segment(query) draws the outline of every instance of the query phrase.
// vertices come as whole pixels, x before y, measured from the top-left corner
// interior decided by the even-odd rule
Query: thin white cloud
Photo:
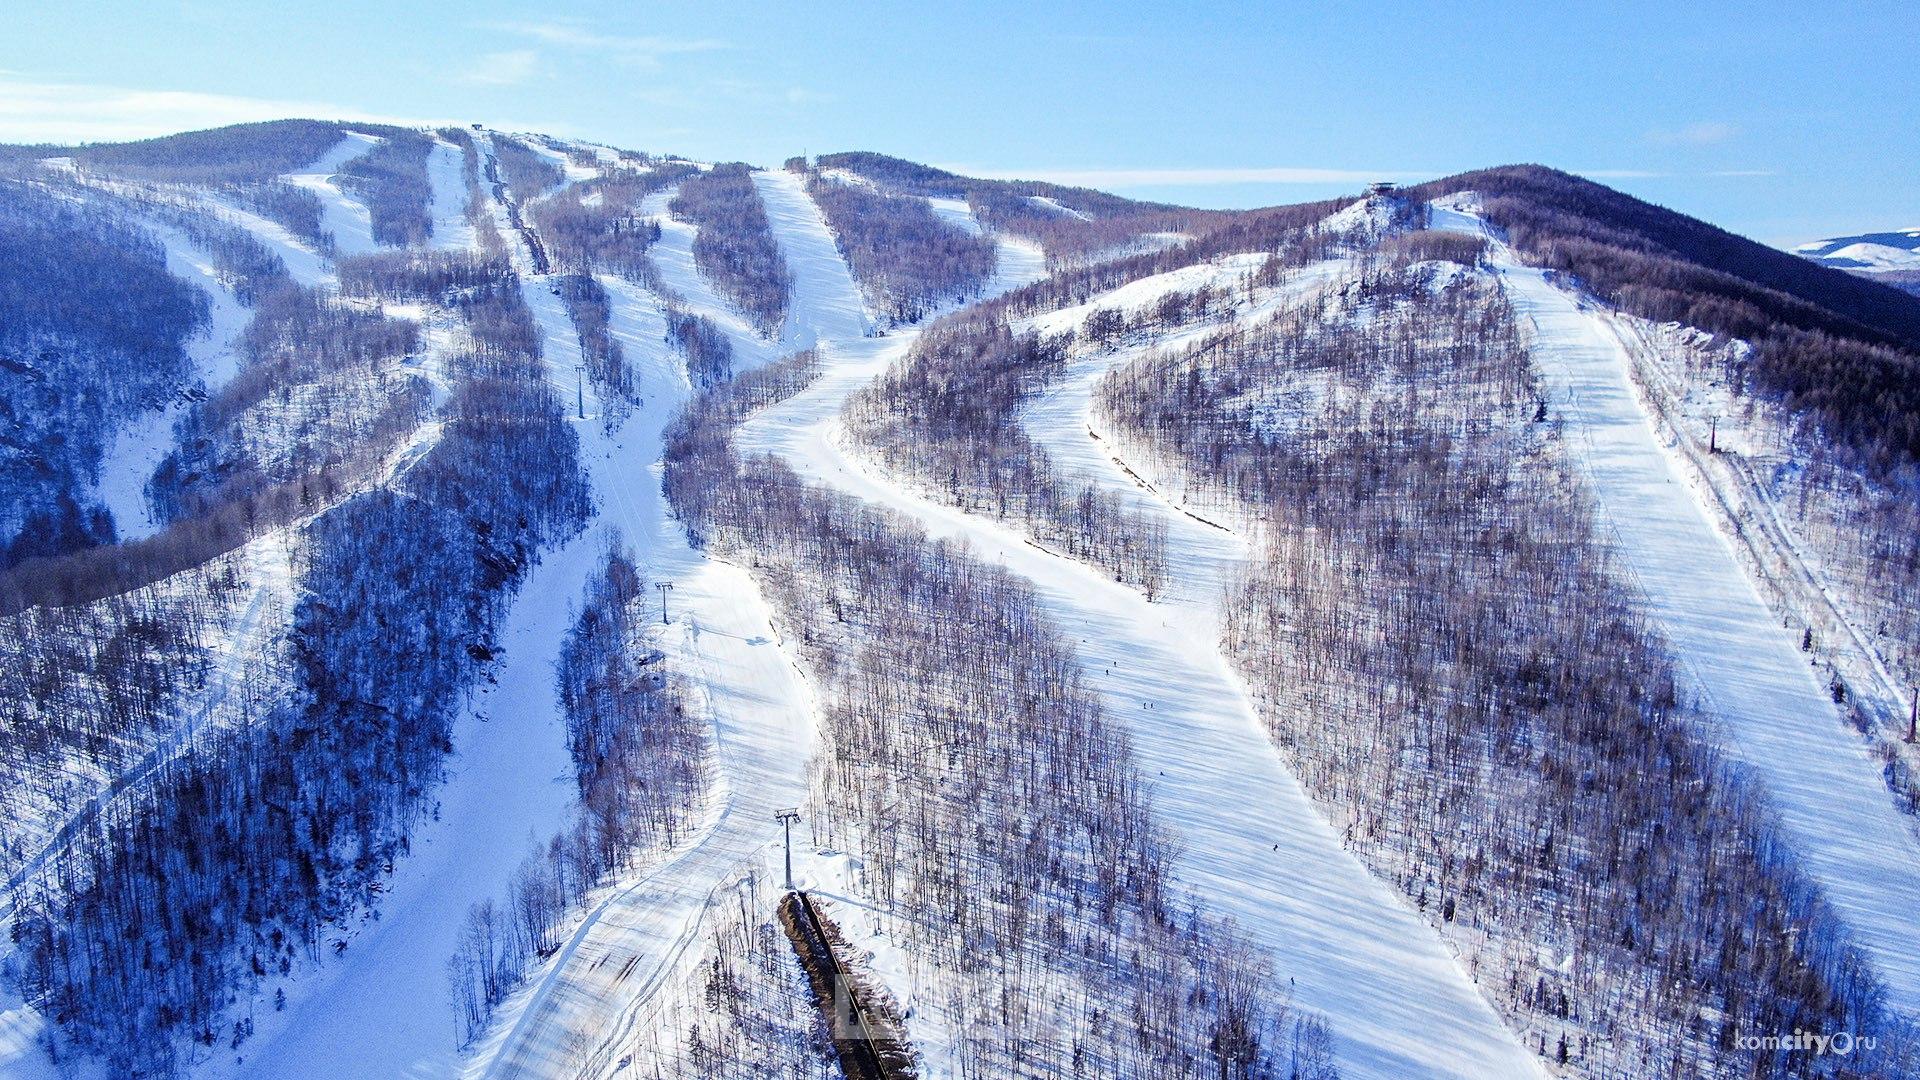
[[[72,143],[136,139],[237,123],[292,118],[311,118],[430,127],[441,122],[377,114],[335,104],[307,100],[260,98],[192,91],[134,89],[101,85],[43,82],[0,74],[0,141],[31,143]]]
[[[1431,172],[1400,170],[1359,170],[1301,167],[1199,168],[1116,168],[1007,170],[1003,169],[974,169],[961,165],[944,166],[953,171],[986,179],[1029,180],[1096,188],[1165,186],[1212,186],[1242,184],[1352,184],[1430,176]]]
[[[460,82],[485,86],[510,86],[523,84],[533,77],[539,69],[539,54],[531,48],[482,54],[474,58],[473,64],[458,77]]]
[[[1677,129],[1650,131],[1647,136],[1648,141],[1657,145],[1676,146],[1707,146],[1727,142],[1740,134],[1740,128],[1733,123],[1722,121],[1701,121],[1688,124]]]
[[[656,64],[665,56],[705,52],[726,48],[726,42],[708,38],[676,38],[648,35],[628,35],[605,33],[578,22],[566,21],[495,21],[481,24],[484,28],[522,37],[543,45],[607,53],[629,62]]]
[[[1576,169],[1570,171],[1590,179],[1665,179],[1766,177],[1779,175],[1775,169],[1728,169],[1699,172],[1671,172],[1635,169],[1606,169],[1592,170]]]

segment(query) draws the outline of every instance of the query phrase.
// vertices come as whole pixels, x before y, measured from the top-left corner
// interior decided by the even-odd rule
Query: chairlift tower
[[[791,892],[795,887],[793,879],[791,853],[791,826],[800,816],[797,808],[788,808],[776,812],[775,818],[783,824],[785,861],[785,888]]]

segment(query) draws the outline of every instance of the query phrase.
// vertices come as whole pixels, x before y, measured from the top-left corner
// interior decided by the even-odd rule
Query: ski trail
[[[278,178],[312,192],[322,201],[322,227],[333,235],[336,255],[360,254],[381,249],[372,239],[370,214],[365,205],[341,189],[331,177],[343,165],[383,140],[373,136],[350,132],[320,159],[298,172],[283,174]],[[335,285],[338,278],[329,255],[296,236],[279,223],[239,205],[219,193],[207,192],[200,194],[201,203],[226,220],[244,228],[282,259],[293,281],[307,288],[323,288]]]
[[[937,218],[974,236],[990,236],[996,243],[996,269],[984,286],[984,295],[991,297],[1047,277],[1044,252],[1038,244],[1009,233],[988,234],[965,199],[931,198],[926,199]]]
[[[655,642],[685,676],[713,726],[713,782],[705,817],[691,836],[596,896],[561,948],[500,1010],[463,1071],[471,1077],[567,1077],[604,1071],[636,1043],[656,990],[681,973],[697,946],[710,898],[755,869],[767,872],[776,858],[779,840],[773,811],[805,802],[805,761],[813,739],[812,701],[803,679],[774,636],[771,616],[747,572],[691,550],[679,524],[667,511],[659,482],[663,430],[693,392],[680,359],[665,343],[665,314],[650,293],[615,276],[601,275],[613,309],[609,325],[636,377],[640,404],[618,432],[605,436],[591,395],[587,420],[578,427],[600,510],[598,530],[616,529],[630,542],[650,579],[674,584],[668,600],[672,624],[661,626]],[[546,335],[550,365],[564,374],[574,339],[563,303],[536,277],[527,278],[526,297]],[[665,273],[676,291],[687,291],[698,282],[690,258]],[[742,323],[732,336],[751,335]]]
[[[1920,1016],[1920,952],[1912,944],[1920,928],[1920,860],[1908,821],[1899,813],[1863,740],[1848,729],[1791,631],[1774,618],[1738,562],[1731,540],[1718,530],[1660,440],[1630,381],[1631,358],[1619,325],[1605,309],[1559,287],[1542,270],[1522,265],[1498,244],[1493,262],[1519,315],[1534,329],[1534,355],[1565,424],[1574,461],[1584,475],[1621,563],[1637,580],[1645,605],[1703,698],[1725,750],[1765,788],[1799,861],[1862,948],[1886,987],[1889,1006],[1908,1016]],[[1436,206],[1434,226],[1485,233],[1477,218]]]
[[[472,904],[504,898],[510,879],[528,852],[561,830],[575,802],[572,764],[554,680],[555,665],[584,582],[597,570],[604,547],[604,524],[597,522],[540,555],[512,599],[498,632],[501,655],[455,718],[446,779],[433,793],[435,813],[414,832],[408,856],[398,861],[373,914],[351,929],[329,932],[325,940],[345,946],[339,955],[298,969],[282,985],[290,1003],[282,1013],[255,1006],[256,1035],[236,1053],[217,1053],[201,1075],[324,1080],[345,1076],[449,1077],[460,1071],[456,1017],[445,974]],[[578,343],[545,282],[522,279],[522,292],[540,323],[549,381],[570,385]],[[593,414],[573,423],[597,506],[615,505],[609,494],[634,464],[618,455],[617,436],[604,435],[596,404]]]
[[[1176,870],[1217,915],[1232,915],[1289,984],[1295,1003],[1329,1015],[1343,1075],[1351,1077],[1533,1077],[1545,1074],[1536,1057],[1517,1042],[1429,928],[1349,853],[1280,760],[1225,662],[1212,645],[1218,634],[1212,610],[1194,602],[1154,604],[1086,566],[1043,552],[1013,530],[922,498],[888,480],[843,449],[839,417],[845,399],[909,349],[917,331],[885,337],[823,343],[824,375],[808,390],[751,418],[738,431],[741,452],[774,452],[810,481],[824,483],[918,521],[934,536],[962,539],[983,560],[1000,563],[1030,581],[1062,629],[1075,637],[1082,669],[1117,718],[1130,726],[1137,765],[1154,786],[1154,809],[1185,841]],[[1169,516],[1176,562],[1184,573],[1222,567],[1244,553],[1234,537]],[[858,302],[845,269],[808,281],[844,308]]]
[[[839,254],[832,235],[795,174],[783,170],[756,172],[751,175],[773,230],[778,247],[794,280],[783,344],[791,352],[829,342],[857,340],[868,336],[876,325]]]
[[[614,304],[613,329],[630,361],[638,354],[653,357],[642,377],[643,409],[623,428],[624,444],[600,450],[620,467],[597,472],[617,481],[595,489],[606,519],[632,541],[651,578],[675,585],[667,601],[674,620],[657,642],[703,695],[714,730],[714,782],[708,819],[694,835],[595,905],[552,962],[506,1007],[467,1072],[489,1077],[567,1076],[617,1057],[633,1032],[635,1017],[696,941],[710,895],[755,867],[769,867],[779,840],[773,811],[805,801],[805,762],[813,728],[810,700],[801,678],[773,637],[770,614],[744,570],[707,559],[688,547],[681,527],[665,513],[658,472],[662,428],[691,393],[682,368],[663,343],[664,320],[651,298],[627,282],[603,277]],[[535,308],[543,326],[564,325],[565,311],[556,298]]]
[[[781,339],[763,337],[696,267],[692,247],[697,228],[692,223],[675,220],[667,209],[677,191],[677,186],[648,195],[637,208],[640,215],[654,218],[661,226],[661,238],[648,249],[648,255],[659,269],[662,277],[681,298],[685,309],[711,319],[725,331],[732,345],[735,372],[744,371],[766,364],[784,354]]]
[[[346,163],[364,154],[386,140],[379,137],[348,130],[339,142],[319,159],[301,171],[284,174],[280,179],[316,194],[322,203],[322,227],[332,235],[337,255],[357,255],[379,250],[381,246],[374,240],[370,213],[366,205],[343,190],[333,177]]]
[[[432,192],[431,210],[431,244],[435,247],[469,251],[478,241],[473,227],[466,217],[467,191],[464,170],[464,156],[460,147],[436,135],[428,164],[428,174]]]
[[[189,381],[163,404],[143,411],[115,432],[104,455],[97,485],[98,498],[112,513],[118,541],[123,542],[151,536],[159,527],[146,498],[146,484],[173,446],[173,425],[188,405],[184,393],[195,381],[206,394],[219,390],[239,369],[234,344],[251,315],[220,278],[209,255],[190,241],[179,229],[151,222],[147,227],[164,243],[167,272],[200,288],[210,299],[210,321],[186,346],[193,373]]]
[[[306,242],[295,236],[279,223],[237,205],[214,193],[201,195],[202,205],[222,218],[245,229],[256,239],[281,259],[293,281],[307,288],[331,287],[337,283],[337,277],[329,259]]]

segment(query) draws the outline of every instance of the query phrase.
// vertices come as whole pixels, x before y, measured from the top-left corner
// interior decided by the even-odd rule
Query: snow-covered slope
[[[805,763],[812,739],[812,701],[804,680],[776,639],[769,612],[747,573],[690,549],[679,523],[665,513],[657,466],[664,426],[693,392],[678,358],[664,343],[665,320],[657,297],[615,276],[600,276],[613,303],[612,330],[639,378],[642,404],[612,437],[582,441],[606,527],[618,527],[653,578],[671,582],[670,624],[654,640],[691,684],[694,698],[714,726],[714,783],[708,815],[693,835],[651,865],[603,890],[554,956],[503,1009],[464,1067],[468,1075],[501,1078],[595,1076],[617,1062],[660,988],[686,975],[711,899],[755,869],[767,873],[779,847],[773,812],[806,800]],[[663,241],[653,252],[665,286],[722,324],[738,355],[763,363],[780,343],[763,340],[711,290],[690,259],[693,228],[663,218]],[[799,282],[782,341],[806,341],[865,325],[859,313],[821,304]],[[548,335],[549,357],[566,349],[566,316],[556,299],[542,289],[527,296]],[[656,197],[651,209],[664,215],[665,195]]]
[[[344,165],[385,140],[376,136],[349,131],[332,149],[305,169],[282,177],[288,182],[311,191],[321,199],[323,210],[323,228],[332,234],[337,252],[343,255],[363,254],[380,248],[373,236],[370,213],[363,203],[343,190],[334,177]]]
[[[1864,271],[1911,270],[1920,271],[1920,226],[1892,231],[1818,240],[1796,246],[1793,252],[1834,268]]]
[[[924,499],[865,464],[845,448],[839,434],[841,405],[911,346],[915,331],[880,338],[823,343],[824,375],[810,389],[748,421],[739,432],[741,450],[777,452],[805,478],[830,485],[919,521],[934,536],[966,540],[976,556],[1008,567],[1033,582],[1051,614],[1076,643],[1084,672],[1118,718],[1130,724],[1139,766],[1155,787],[1155,807],[1186,841],[1177,872],[1208,906],[1233,916],[1289,983],[1295,1003],[1329,1015],[1345,1077],[1503,1077],[1540,1075],[1535,1056],[1514,1039],[1426,926],[1360,866],[1283,767],[1213,643],[1211,600],[1155,604],[1082,564],[1039,550],[1014,530]],[[1174,590],[1185,598],[1208,595],[1220,572],[1243,556],[1239,540],[1160,507],[1181,547],[1173,562],[1186,577]],[[844,271],[817,284],[843,292],[842,306],[857,296]],[[1098,372],[1078,371],[1069,382],[1081,387]]]
[[[1623,563],[1635,575],[1647,610],[1665,633],[1708,714],[1718,722],[1726,753],[1746,766],[1769,794],[1794,850],[1885,982],[1890,1006],[1920,1016],[1920,953],[1913,949],[1913,897],[1920,896],[1920,853],[1911,824],[1896,811],[1873,760],[1799,650],[1797,637],[1769,612],[1681,466],[1662,444],[1632,385],[1627,340],[1615,315],[1593,300],[1562,288],[1545,272],[1519,263],[1503,245],[1494,245],[1492,262],[1519,314],[1533,329],[1536,360],[1547,381],[1549,396]],[[1458,202],[1434,208],[1434,226],[1485,234],[1484,226]]]
[[[123,542],[148,536],[158,528],[145,495],[145,486],[172,446],[172,427],[186,408],[188,391],[211,393],[225,384],[239,369],[233,343],[251,315],[215,271],[211,257],[175,228],[157,224],[149,226],[165,246],[168,273],[199,286],[210,299],[209,322],[187,347],[198,387],[182,386],[174,397],[146,411],[116,432],[103,459],[98,485],[99,500],[112,512],[117,536]]]
[[[464,250],[472,248],[476,242],[473,227],[466,217],[467,192],[463,170],[463,155],[460,147],[437,136],[428,161],[428,174],[432,192],[430,210],[432,225],[432,243],[438,247]]]

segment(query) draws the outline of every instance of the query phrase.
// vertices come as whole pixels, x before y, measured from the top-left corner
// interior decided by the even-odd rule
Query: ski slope
[[[362,254],[378,250],[380,245],[374,240],[370,213],[364,204],[343,190],[333,176],[345,165],[386,140],[379,137],[348,130],[339,142],[312,164],[300,171],[283,175],[282,179],[319,197],[323,209],[322,227],[332,235],[337,255]]]
[[[103,458],[97,487],[98,497],[112,514],[118,541],[142,539],[156,531],[160,524],[152,515],[144,488],[173,445],[173,427],[189,402],[184,393],[195,381],[206,394],[219,390],[239,369],[234,343],[250,318],[250,311],[241,304],[215,270],[210,256],[191,242],[180,230],[153,222],[148,227],[164,245],[167,272],[198,287],[208,295],[210,320],[186,346],[193,372],[191,380],[165,402],[143,412],[114,433]]]
[[[606,540],[604,515],[579,534],[542,554],[511,602],[499,631],[500,656],[454,722],[448,776],[434,793],[437,813],[412,836],[410,853],[387,880],[375,914],[349,930],[329,933],[328,942],[345,942],[344,951],[297,970],[284,984],[289,1004],[283,1013],[256,1005],[256,1035],[236,1052],[218,1053],[202,1073],[210,1077],[338,1079],[343,1076],[447,1077],[458,1073],[457,1027],[445,973],[471,905],[503,896],[513,873],[531,848],[559,832],[575,802],[573,768],[552,672],[584,584],[598,566]],[[614,488],[639,464],[620,455],[617,435],[605,434],[596,409],[574,425],[597,507],[617,505]],[[543,354],[552,380],[570,390],[578,347],[569,322],[544,281],[526,280],[521,287],[543,330]]]
[[[1429,929],[1354,858],[1283,767],[1213,642],[1217,637],[1216,612],[1195,599],[1157,605],[1084,565],[1042,551],[1009,528],[924,499],[879,473],[843,448],[839,416],[846,398],[903,355],[918,333],[907,331],[885,337],[822,341],[824,374],[810,389],[749,419],[737,433],[742,453],[775,452],[806,479],[827,484],[916,520],[933,536],[964,540],[976,555],[1028,578],[1060,627],[1076,640],[1084,674],[1132,733],[1136,765],[1154,786],[1154,808],[1185,842],[1176,871],[1216,914],[1231,915],[1289,983],[1296,1004],[1329,1015],[1343,1075],[1350,1077],[1530,1077],[1544,1074],[1534,1055],[1518,1044]],[[1218,574],[1244,554],[1239,540],[1162,508],[1169,518],[1171,559],[1178,574]],[[860,304],[849,274],[793,258],[797,292],[840,297],[832,305],[845,311]],[[810,241],[789,231],[798,214],[783,212],[775,223],[783,251]],[[1212,580],[1182,582],[1176,592],[1191,597],[1210,593]]]
[[[792,293],[783,343],[790,352],[835,342],[847,342],[865,338],[873,332],[876,322],[850,277],[833,238],[796,174],[782,170],[752,173],[752,178],[776,239],[777,246],[792,275]]]
[[[984,285],[983,294],[987,297],[996,296],[1046,276],[1044,252],[1037,243],[1006,233],[992,234],[996,244],[996,269]],[[966,200],[930,197],[926,200],[938,219],[973,236],[987,236],[988,232],[975,216]]]
[[[631,544],[650,579],[674,584],[668,602],[671,621],[653,641],[687,680],[696,706],[713,724],[713,785],[705,818],[694,834],[644,868],[598,893],[557,954],[503,1005],[463,1068],[472,1077],[568,1077],[616,1066],[648,1023],[647,1006],[661,987],[684,975],[698,954],[709,898],[754,870],[766,873],[780,846],[773,811],[805,802],[807,754],[813,740],[812,699],[803,679],[776,639],[770,615],[746,571],[695,552],[664,505],[659,466],[663,429],[693,392],[678,356],[664,342],[666,319],[656,296],[616,276],[600,275],[612,307],[610,327],[636,377],[641,404],[614,436],[602,436],[592,409],[581,434],[603,529],[616,529]],[[709,289],[690,261],[691,226],[670,232],[682,257],[659,258],[665,285],[723,324],[738,353],[758,337]],[[572,333],[564,306],[536,277],[529,277],[526,296],[547,336],[548,357],[567,356]]]
[[[707,559],[687,546],[683,530],[665,513],[658,472],[662,429],[692,392],[677,359],[663,344],[664,320],[652,298],[628,282],[602,277],[614,305],[611,326],[629,361],[652,355],[641,375],[642,408],[628,421],[614,445],[597,449],[608,467],[593,469],[603,518],[632,542],[650,577],[674,583],[667,605],[673,621],[656,640],[674,669],[686,676],[714,726],[714,786],[710,814],[695,835],[599,900],[550,964],[505,1008],[469,1066],[468,1075],[492,1077],[572,1076],[588,1061],[617,1060],[635,1015],[664,981],[675,976],[698,934],[710,894],[756,867],[764,869],[779,841],[773,811],[805,801],[805,758],[812,739],[812,704],[801,677],[774,638],[770,615],[744,570]],[[549,295],[535,308],[543,327],[566,326],[564,309]]]
[[[202,196],[203,205],[224,219],[245,229],[282,260],[293,280],[302,286],[316,288],[336,284],[337,278],[329,258],[276,222],[237,205],[216,194],[210,193]]]
[[[691,246],[698,229],[692,223],[675,220],[666,208],[678,191],[678,185],[649,195],[640,203],[639,215],[655,219],[661,227],[661,238],[649,248],[648,255],[659,269],[662,281],[677,295],[686,309],[713,321],[725,331],[733,349],[734,371],[740,372],[761,366],[791,351],[785,347],[784,336],[772,338],[761,336],[696,267]]]
[[[437,247],[464,250],[474,248],[477,239],[472,225],[466,217],[467,191],[464,170],[464,155],[460,147],[436,135],[428,163],[428,176],[432,193],[430,207],[432,244]]]
[[[1593,300],[1558,287],[1547,272],[1523,265],[1504,244],[1493,245],[1493,262],[1519,315],[1533,330],[1535,357],[1604,526],[1613,533],[1618,558],[1637,580],[1647,610],[1669,641],[1725,748],[1767,791],[1803,870],[1818,884],[1885,984],[1891,1008],[1920,1017],[1920,908],[1920,853],[1908,820],[1899,813],[1863,740],[1850,730],[1789,630],[1773,616],[1740,565],[1731,540],[1720,532],[1648,417],[1630,380],[1629,337],[1613,314]],[[1484,224],[1459,201],[1435,208],[1433,226],[1487,235]]]

